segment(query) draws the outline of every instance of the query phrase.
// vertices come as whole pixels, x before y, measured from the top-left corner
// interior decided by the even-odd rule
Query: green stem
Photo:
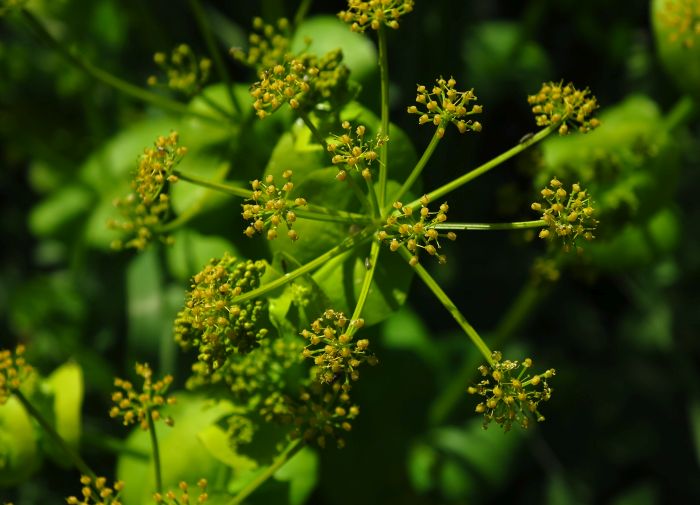
[[[436,130],[429,144],[420,159],[415,166],[409,176],[399,190],[394,194],[384,212],[390,212],[392,208],[391,204],[396,201],[399,201],[402,196],[412,187],[416,180],[420,175],[425,166],[433,154],[442,136],[437,132],[439,132],[442,125]]]
[[[374,232],[374,227],[367,227],[355,236],[346,238],[340,244],[306,264],[274,280],[255,289],[240,295],[232,300],[232,304],[241,303],[256,298],[280,287],[300,276],[310,272],[323,265],[335,257],[370,240]]]
[[[432,201],[460,187],[470,181],[494,168],[547,137],[550,134],[555,131],[559,124],[548,126],[529,139],[517,145],[505,152],[474,169],[446,184],[427,194],[428,198]],[[408,206],[415,207],[420,205],[420,198],[408,204]]]
[[[354,223],[366,223],[372,220],[367,215],[334,210],[311,204],[307,204],[306,209],[294,210],[298,217],[303,217],[309,219]],[[243,198],[250,198],[252,193],[252,189],[247,189],[200,178],[174,170],[172,174],[176,176],[181,180],[186,181],[199,186],[214,190],[230,195]],[[294,202],[289,201],[290,205]],[[174,221],[179,221],[179,218]]]
[[[330,156],[330,154],[328,151],[328,146],[324,138],[309,117],[307,113],[300,111],[296,110],[297,114],[302,120],[307,127],[311,132],[316,141],[322,146],[324,153]]]
[[[56,430],[33,405],[18,389],[13,391],[15,396],[23,406],[28,413],[36,420],[43,429],[63,451],[77,469],[84,475],[94,478],[97,476],[94,472],[81,457],[59,434]]]
[[[192,110],[185,104],[159,95],[125,81],[94,65],[66,48],[62,43],[55,39],[39,20],[28,10],[22,9],[22,15],[39,37],[56,50],[70,62],[97,80],[125,94],[164,109],[178,113],[191,115],[211,122],[222,123],[220,118]]]
[[[380,213],[380,208],[379,204],[372,179],[371,180],[371,176],[369,179],[365,179],[367,185],[368,191],[367,193],[369,197],[370,211],[373,217],[379,217]]]
[[[296,30],[301,23],[305,17],[312,3],[312,0],[302,0],[299,5],[293,19],[294,29]]]
[[[229,74],[225,67],[221,52],[217,46],[208,20],[199,0],[190,0],[190,5],[200,29],[202,33],[220,79],[224,82],[228,95],[230,101],[234,111],[240,113],[241,107],[235,96],[231,79]]]
[[[208,96],[200,90],[197,96],[202,100],[203,100],[205,104],[209,106],[209,108],[215,112],[219,115],[224,119],[228,121],[233,118],[230,112],[225,109],[219,104],[214,101]]]
[[[374,240],[371,245],[369,260],[369,268],[366,272],[363,281],[358,300],[351,318],[351,322],[360,318],[369,294],[379,256],[381,246],[379,240]],[[351,325],[348,331],[348,335],[351,336],[357,331],[357,326]]]
[[[677,102],[665,117],[663,126],[669,133],[685,123],[694,116],[696,109],[694,101],[690,96],[685,95]]]
[[[363,207],[368,213],[373,214],[374,212],[372,204],[369,199],[367,195],[362,191],[360,187],[355,180],[354,175],[354,170],[352,169],[349,171],[347,171],[347,176],[345,180],[348,184]]]
[[[517,329],[522,326],[533,313],[533,309],[544,299],[548,292],[549,283],[544,285],[533,277],[524,285],[500,321],[490,338],[495,349],[500,348]],[[443,389],[430,407],[429,417],[431,425],[437,426],[442,425],[453,410],[460,402],[464,395],[464,385],[470,382],[476,374],[476,369],[481,361],[480,359],[467,358],[448,384]]]
[[[420,264],[416,264],[413,268],[421,279],[450,313],[484,357],[489,364],[493,366],[492,352],[473,327],[469,323],[464,316],[439,285]],[[411,254],[404,246],[399,249],[402,256],[408,261],[412,258]]]
[[[196,185],[234,196],[245,198],[250,198],[252,193],[252,189],[241,188],[213,181],[202,179],[192,175],[183,173],[175,169],[172,174],[176,176],[181,180],[186,181]]]
[[[148,417],[148,426],[152,449],[155,473],[156,486],[156,490],[158,493],[162,493],[162,478],[160,454],[155,426],[150,409],[146,409],[146,414]]]
[[[301,440],[297,440],[290,443],[285,449],[273,462],[273,463],[242,489],[233,499],[229,501],[227,505],[239,505],[251,494],[271,477],[286,463],[304,447],[304,442]]]
[[[434,228],[440,230],[478,230],[476,231],[501,230],[524,229],[543,227],[547,225],[546,221],[542,220],[532,220],[532,221],[501,223],[443,223],[435,225]]]
[[[388,57],[386,33],[386,28],[382,23],[378,31],[379,54],[381,97],[381,134],[389,137],[389,86]],[[383,209],[386,204],[386,189],[388,173],[388,143],[384,142],[380,149],[379,190],[379,202]]]

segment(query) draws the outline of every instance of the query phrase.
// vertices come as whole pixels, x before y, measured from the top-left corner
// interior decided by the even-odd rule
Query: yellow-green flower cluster
[[[367,1],[355,0],[348,0],[348,9],[338,13],[338,17],[343,21],[351,25],[351,30],[357,32],[363,32],[368,28],[375,30],[379,30],[380,26],[384,25],[395,30],[399,28],[399,18],[408,13],[412,12],[414,4],[413,0],[371,0]]]
[[[364,178],[368,180],[371,179],[371,172],[369,167],[378,157],[377,151],[389,140],[388,136],[379,133],[373,138],[365,140],[366,127],[363,125],[358,125],[354,131],[354,138],[351,124],[347,121],[343,121],[342,128],[347,131],[340,136],[334,135],[334,140],[328,143],[327,150],[333,154],[332,159],[332,163],[361,173]],[[336,178],[341,181],[345,180],[347,176],[347,172],[346,168],[340,168]]]
[[[517,361],[503,360],[500,352],[496,351],[492,355],[493,365],[489,366],[483,365],[478,368],[483,378],[478,384],[469,387],[467,391],[471,394],[477,394],[484,397],[484,401],[476,406],[475,411],[484,415],[484,428],[494,421],[507,431],[516,423],[527,429],[533,416],[539,422],[546,420],[537,408],[539,404],[550,399],[552,391],[546,381],[555,375],[555,369],[550,369],[541,374],[530,374],[529,371],[532,366],[532,361],[529,357],[520,363]]]
[[[671,43],[679,42],[685,47],[689,49],[693,47],[700,36],[700,3],[696,0],[665,0],[663,7],[658,14],[659,19],[670,31],[668,38]]]
[[[350,327],[361,328],[365,323],[361,319],[350,321],[342,313],[329,309],[311,324],[311,331],[304,329],[301,334],[309,343],[304,349],[302,354],[305,358],[313,360],[314,364],[320,371],[317,377],[321,383],[330,384],[337,381],[344,383],[348,379],[355,381],[359,379],[359,367],[364,361],[372,365],[377,363],[377,358],[368,353],[369,340],[365,339],[354,341]]]
[[[119,496],[124,487],[123,481],[115,481],[112,487],[107,486],[107,479],[103,477],[92,478],[83,474],[80,479],[82,486],[81,493],[81,497],[71,496],[65,499],[68,505],[122,505]]]
[[[299,237],[296,231],[292,229],[293,225],[297,218],[294,210],[307,205],[306,199],[299,197],[293,200],[287,199],[294,186],[291,180],[292,170],[285,170],[282,175],[285,181],[280,189],[274,183],[274,177],[268,174],[263,181],[255,179],[251,184],[253,191],[248,203],[243,204],[243,210],[242,215],[245,220],[252,222],[244,231],[245,236],[251,237],[266,230],[267,240],[275,240],[278,236],[278,226],[284,222],[288,230],[286,235],[295,242]]]
[[[177,132],[172,132],[167,136],[161,136],[157,138],[152,148],[146,148],[139,158],[137,168],[133,176],[131,184],[133,191],[126,198],[116,200],[115,204],[120,210],[125,220],[121,222],[110,220],[108,227],[122,231],[129,238],[113,242],[114,249],[129,248],[143,250],[154,237],[159,235],[157,229],[170,213],[169,186],[178,180],[173,170],[187,152],[186,148],[179,145],[179,137]]]
[[[259,73],[259,80],[252,85],[251,96],[255,99],[253,106],[258,117],[262,119],[279,109],[284,103],[288,103],[294,109],[299,108],[301,95],[307,92],[311,89],[309,82],[319,74],[319,68],[307,65],[302,59],[295,58],[288,61],[276,64],[272,67]]]
[[[566,135],[573,129],[583,133],[587,133],[600,125],[600,120],[591,116],[598,107],[597,101],[588,88],[579,91],[571,83],[564,85],[561,80],[559,83],[550,82],[544,83],[537,94],[528,96],[528,102],[531,106],[538,126],[559,125],[558,131],[560,135]]]
[[[253,19],[253,25],[254,33],[250,34],[248,39],[249,47],[247,55],[241,48],[235,48],[231,49],[231,54],[233,58],[248,66],[256,68],[258,71],[271,68],[288,58],[290,43],[290,25],[288,20],[284,18],[280,18],[275,25],[266,24],[261,18],[257,17]]]
[[[440,233],[435,227],[447,221],[448,203],[441,204],[438,211],[432,213],[428,207],[429,200],[426,194],[421,200],[421,207],[416,217],[412,207],[404,205],[400,202],[394,202],[393,206],[396,211],[387,218],[384,229],[379,231],[377,236],[380,241],[388,244],[391,251],[395,253],[403,244],[413,255],[410,261],[411,266],[417,265],[419,261],[419,252],[422,248],[431,256],[436,256],[440,264],[446,263],[446,256],[437,254],[440,247],[439,237],[445,237],[451,240],[456,240],[455,232]]]
[[[23,383],[34,371],[33,367],[27,363],[24,354],[26,349],[24,345],[18,345],[14,351],[6,349],[0,350],[0,406],[5,404],[14,391],[18,390]]]
[[[206,58],[202,58],[198,60],[191,48],[186,44],[179,44],[172,52],[169,59],[165,53],[159,52],[154,55],[154,62],[164,73],[166,77],[165,81],[163,85],[186,95],[191,96],[201,91],[203,86],[209,78],[212,63],[210,59]],[[159,80],[157,76],[153,75],[148,78],[147,82],[149,86],[155,86],[159,84]]]
[[[229,357],[237,352],[244,353],[250,352],[269,331],[265,327],[267,319],[267,302],[260,300],[235,303],[236,297],[258,287],[266,266],[265,261],[239,260],[227,253],[220,259],[212,259],[203,269],[192,278],[191,289],[187,294],[184,308],[177,315],[174,329],[176,341],[185,349],[194,348],[198,350],[198,360],[202,363],[201,374],[210,374],[224,365]]]
[[[438,127],[438,136],[443,137],[445,130],[445,126],[449,123],[454,124],[461,134],[470,131],[480,132],[483,126],[477,121],[463,119],[468,116],[481,113],[483,109],[479,104],[470,105],[470,102],[478,100],[472,89],[460,92],[455,89],[456,81],[452,78],[446,80],[441,77],[436,80],[436,84],[430,91],[425,85],[418,85],[416,101],[420,106],[412,105],[407,108],[408,113],[419,115],[419,124],[431,123]]]
[[[569,193],[564,189],[562,183],[554,177],[548,186],[540,191],[545,203],[536,202],[531,205],[532,210],[540,213],[547,226],[540,231],[539,238],[548,239],[558,238],[563,241],[566,250],[575,245],[580,238],[590,241],[594,238],[593,232],[599,222],[593,216],[595,210],[592,206],[588,192],[582,189],[578,183],[573,184]]]
[[[178,486],[179,490],[179,494],[175,491],[170,490],[165,493],[156,493],[152,496],[156,504],[173,505],[188,505],[192,503],[202,504],[208,501],[208,494],[206,490],[208,485],[207,480],[202,478],[197,483],[198,493],[195,501],[190,500],[196,498],[190,494],[189,486],[185,481],[181,481]]]
[[[110,417],[115,418],[121,417],[125,426],[138,423],[143,430],[149,429],[150,423],[149,418],[153,421],[163,420],[167,425],[172,426],[173,422],[172,418],[168,417],[163,418],[160,413],[160,408],[166,405],[171,405],[176,402],[175,398],[165,396],[174,378],[169,374],[157,381],[153,382],[152,371],[148,364],[137,363],[135,367],[136,374],[143,379],[143,385],[140,391],[136,390],[131,382],[118,378],[114,382],[114,386],[122,390],[113,393],[111,398],[115,405],[109,412]]]

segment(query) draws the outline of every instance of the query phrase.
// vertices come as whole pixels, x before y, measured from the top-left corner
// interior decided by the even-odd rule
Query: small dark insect
[[[523,135],[519,141],[519,144],[522,144],[531,139],[534,135],[534,133],[530,132],[524,135]]]

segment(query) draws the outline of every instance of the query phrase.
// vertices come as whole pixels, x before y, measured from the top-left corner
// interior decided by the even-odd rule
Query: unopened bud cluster
[[[569,193],[564,189],[562,183],[556,177],[550,181],[549,186],[540,191],[545,203],[535,202],[530,206],[533,210],[542,214],[542,218],[548,226],[540,231],[539,237],[543,239],[552,239],[557,238],[563,241],[565,250],[569,250],[571,246],[575,246],[580,237],[588,241],[595,239],[593,234],[598,222],[593,216],[595,211],[591,204],[590,198],[587,191],[581,189],[578,183],[573,184]]]
[[[107,479],[103,477],[92,478],[84,474],[80,479],[82,486],[80,497],[72,496],[65,499],[68,505],[122,505],[119,496],[124,487],[123,481],[115,481],[112,487],[107,486]]]
[[[370,167],[372,163],[378,159],[378,150],[389,140],[388,136],[378,133],[372,138],[365,140],[366,129],[365,125],[358,125],[354,130],[348,121],[343,121],[342,127],[346,132],[339,136],[335,135],[333,141],[328,143],[327,150],[333,154],[332,159],[333,164],[339,165],[339,171],[336,178],[343,182],[347,177],[347,170],[358,171],[367,181],[372,178]]]
[[[255,180],[251,182],[253,191],[248,203],[243,204],[242,218],[252,223],[244,231],[245,235],[249,237],[266,232],[267,240],[275,240],[278,236],[278,228],[283,223],[287,226],[287,238],[296,241],[299,237],[297,232],[293,229],[293,225],[297,218],[295,209],[306,206],[308,202],[303,198],[299,197],[293,200],[288,199],[294,185],[291,180],[292,170],[285,170],[282,175],[285,182],[281,187],[275,186],[273,175],[267,175],[263,181]]]
[[[137,363],[135,367],[136,374],[143,379],[143,385],[138,392],[131,382],[118,378],[114,380],[114,385],[121,390],[113,393],[111,398],[115,405],[111,409],[109,413],[110,417],[115,418],[121,417],[125,426],[138,423],[142,429],[147,430],[150,425],[149,418],[155,421],[162,419],[169,426],[173,426],[173,420],[169,417],[162,418],[159,410],[166,405],[171,405],[175,403],[175,398],[165,396],[173,380],[172,375],[167,375],[154,383],[152,376],[152,371],[149,365]]]
[[[377,236],[380,241],[388,244],[391,251],[395,253],[403,244],[413,255],[409,263],[413,266],[417,265],[419,261],[419,253],[422,249],[431,256],[435,256],[441,264],[446,263],[446,256],[437,253],[441,246],[439,240],[442,237],[455,241],[457,236],[454,232],[440,233],[436,227],[446,221],[449,208],[447,203],[441,204],[438,211],[431,212],[428,207],[429,200],[427,195],[421,198],[421,208],[416,214],[411,206],[405,206],[400,202],[394,202],[393,206],[396,211],[387,218],[384,229],[379,231]]]
[[[351,321],[346,318],[343,313],[328,309],[317,319],[311,325],[311,331],[304,329],[300,334],[309,342],[302,352],[304,358],[311,359],[319,371],[317,378],[321,383],[329,384],[338,381],[343,384],[348,378],[353,381],[359,380],[359,367],[364,361],[374,366],[377,362],[377,358],[368,353],[369,340],[363,339],[355,341],[353,337],[354,331],[364,325],[364,321],[360,319]]]
[[[262,119],[279,109],[283,104],[288,103],[294,109],[299,108],[302,95],[311,89],[310,83],[319,73],[319,69],[314,66],[309,66],[300,58],[296,58],[276,64],[274,66],[259,73],[259,80],[252,85],[250,94],[255,99],[253,106],[258,117]]]
[[[399,29],[399,18],[408,13],[412,12],[414,4],[413,0],[371,0],[367,1],[355,0],[348,0],[348,9],[338,13],[338,17],[343,21],[350,24],[352,31],[359,32],[363,32],[368,28],[378,30],[383,25],[393,29]]]
[[[528,428],[533,417],[539,422],[546,420],[538,409],[539,404],[550,399],[552,391],[546,381],[555,375],[555,369],[550,369],[541,374],[531,374],[532,361],[529,357],[521,362],[508,360],[503,360],[500,352],[496,351],[492,355],[493,365],[489,366],[483,365],[478,368],[483,378],[478,384],[469,387],[467,391],[471,394],[477,394],[484,397],[484,401],[476,406],[475,411],[484,415],[484,428],[494,421],[507,431],[511,429],[513,423],[519,424],[522,428]]]
[[[169,58],[165,53],[159,52],[154,55],[154,63],[165,73],[165,83],[160,83],[158,77],[154,75],[150,76],[147,81],[149,86],[155,86],[161,84],[175,91],[191,96],[199,92],[208,79],[212,64],[211,60],[207,58],[198,59],[190,47],[186,44],[181,44],[172,51]]]
[[[5,404],[13,392],[19,389],[20,387],[34,371],[33,367],[27,363],[24,354],[26,349],[24,345],[18,345],[14,351],[7,349],[0,350],[0,406]]]
[[[184,308],[177,315],[174,329],[176,341],[185,349],[194,348],[198,350],[198,360],[204,365],[200,373],[209,374],[224,365],[228,357],[236,352],[247,353],[256,347],[261,339],[267,335],[267,302],[260,300],[251,300],[240,303],[235,302],[236,297],[258,287],[266,266],[265,261],[239,260],[226,253],[221,259],[212,259],[203,269],[192,278],[191,289],[187,294]]]
[[[192,495],[188,485],[185,481],[181,481],[178,486],[179,491],[168,491],[165,493],[155,493],[153,497],[155,504],[174,505],[202,504],[208,501],[207,484],[208,486],[207,479],[200,479],[197,483],[197,496]]]
[[[256,68],[259,71],[273,67],[278,63],[284,61],[289,53],[290,41],[290,26],[289,21],[285,18],[279,18],[275,24],[266,24],[262,18],[257,17],[253,19],[253,26],[254,32],[248,36],[249,47],[247,55],[241,48],[234,48],[230,51],[233,58],[248,66]]]
[[[454,124],[461,134],[470,131],[480,132],[482,128],[481,123],[465,118],[468,116],[481,113],[483,109],[481,105],[475,104],[470,106],[470,102],[478,100],[473,91],[474,89],[460,92],[455,89],[456,83],[455,79],[446,80],[442,77],[436,80],[436,84],[430,89],[423,85],[418,85],[416,101],[419,105],[412,105],[407,108],[407,113],[419,115],[419,124],[431,123],[438,127],[437,133],[441,138],[444,134],[446,125],[450,123]]]
[[[662,24],[670,31],[668,36],[669,42],[682,44],[685,48],[689,49],[693,48],[699,37],[700,39],[700,3],[696,0],[665,0],[662,8],[657,15]]]
[[[152,148],[146,148],[140,157],[131,184],[133,191],[126,198],[115,200],[115,204],[120,210],[125,220],[121,222],[113,220],[107,224],[110,228],[122,231],[129,238],[113,242],[112,247],[116,249],[129,248],[143,250],[158,233],[157,229],[168,216],[170,212],[169,186],[179,179],[173,174],[173,170],[187,152],[187,148],[179,145],[179,137],[176,131],[157,138]]]
[[[558,131],[560,135],[565,135],[571,132],[572,127],[576,131],[587,133],[600,125],[600,120],[591,116],[598,107],[597,101],[588,88],[579,91],[570,83],[563,86],[563,81],[558,83],[551,82],[543,84],[538,94],[528,96],[528,102],[531,106],[538,126],[559,125]]]

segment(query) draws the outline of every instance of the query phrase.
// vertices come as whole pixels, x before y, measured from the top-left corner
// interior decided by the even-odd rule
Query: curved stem
[[[413,268],[421,279],[450,313],[484,357],[489,365],[493,365],[492,351],[466,319],[456,306],[438,284],[420,264],[416,264]],[[412,257],[411,253],[403,246],[398,250],[408,262]]]
[[[178,113],[191,115],[211,122],[221,123],[221,118],[198,112],[191,109],[185,104],[157,94],[123,80],[98,67],[67,49],[62,43],[55,39],[39,20],[28,10],[22,9],[22,15],[39,37],[56,50],[70,62],[97,80],[125,94],[164,109]]]
[[[460,187],[470,181],[496,167],[506,161],[538,142],[542,140],[555,131],[559,124],[555,124],[545,128],[529,139],[517,145],[505,152],[474,169],[448,183],[427,194],[428,198],[432,201]],[[407,205],[414,207],[420,205],[420,199],[417,199]]]
[[[301,440],[297,440],[290,443],[280,455],[274,460],[272,464],[248,484],[231,500],[226,505],[239,505],[251,494],[271,477],[286,463],[304,447],[304,442]]]
[[[310,272],[323,265],[335,257],[368,241],[372,236],[374,232],[374,227],[368,227],[356,235],[345,239],[340,244],[306,264],[274,280],[255,289],[240,295],[232,300],[234,304],[239,303],[256,298],[280,287],[300,276]]]
[[[521,289],[501,319],[497,327],[491,334],[490,340],[495,348],[500,348],[517,329],[522,326],[533,313],[533,309],[545,298],[549,291],[550,284],[543,284],[532,277]],[[464,394],[464,385],[473,379],[476,374],[476,370],[481,360],[468,357],[450,381],[442,390],[430,407],[429,416],[430,423],[435,426],[443,424],[448,416],[459,403]]]
[[[360,318],[369,294],[378,260],[381,245],[378,240],[374,240],[371,246],[369,260],[369,269],[366,271],[360,293],[355,308],[351,317],[351,321],[354,321]],[[356,332],[358,328],[352,324],[348,331],[348,335],[351,336]]]
[[[331,211],[332,213],[327,213],[315,212],[311,210],[297,209],[293,209],[298,218],[318,221],[337,222],[351,224],[369,224],[372,222],[372,218],[368,216],[358,215],[347,213],[342,213],[342,211]]]
[[[665,129],[669,132],[686,123],[695,113],[697,108],[692,97],[685,95],[677,102],[665,117],[663,125]]]
[[[330,154],[328,151],[328,146],[324,138],[309,117],[307,113],[294,109],[307,127],[311,131],[312,135],[317,142],[322,146],[324,152],[330,156]]]
[[[155,424],[151,415],[151,412],[148,408],[146,414],[148,417],[148,428],[151,442],[155,472],[156,490],[158,493],[162,493],[162,478],[160,454],[155,426]]]
[[[234,196],[245,198],[251,198],[252,189],[241,188],[213,181],[202,179],[192,175],[183,173],[175,169],[172,174],[176,176],[181,180],[186,181],[196,185]]]
[[[547,225],[546,221],[542,220],[532,220],[532,221],[501,223],[443,223],[435,225],[434,228],[440,230],[463,230],[478,231],[501,230],[523,229],[536,228],[542,227]]]
[[[373,213],[373,207],[368,197],[361,189],[355,180],[354,175],[354,170],[347,171],[347,176],[345,180],[348,184],[361,204],[368,213]]]
[[[388,203],[390,203],[383,212],[390,212],[392,208],[391,204],[396,201],[399,201],[402,196],[412,187],[416,180],[420,175],[423,169],[433,154],[442,136],[437,132],[441,131],[439,126],[435,132],[429,144],[420,159],[415,166],[409,176],[398,191],[394,194]]]
[[[14,390],[13,393],[18,400],[29,414],[36,420],[43,429],[63,451],[76,468],[84,475],[89,476],[94,479],[96,475],[93,471],[82,458],[60,435],[56,430],[44,417],[39,410],[35,408],[33,404],[18,390]]]
[[[233,91],[233,85],[229,74],[225,67],[221,52],[217,46],[209,23],[203,8],[199,0],[189,0],[190,7],[194,15],[203,36],[209,52],[211,56],[220,79],[224,82],[228,96],[234,111],[240,113],[241,109],[240,105],[237,100]]]
[[[305,17],[312,3],[312,0],[302,0],[299,5],[293,19],[294,28],[295,32]]]
[[[378,31],[379,54],[381,97],[381,135],[390,136],[389,129],[389,87],[388,58],[386,34],[386,28],[382,23]],[[386,204],[386,188],[388,173],[388,143],[384,142],[380,149],[379,190],[378,200],[383,209]]]

